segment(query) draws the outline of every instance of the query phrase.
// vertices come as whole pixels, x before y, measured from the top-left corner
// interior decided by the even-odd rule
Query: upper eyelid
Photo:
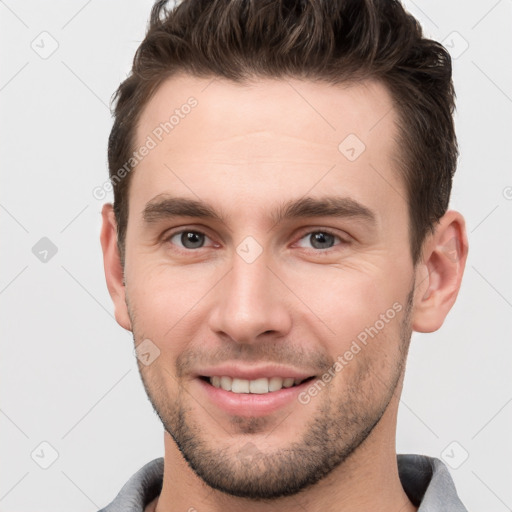
[[[160,235],[162,239],[167,240],[175,235],[180,234],[186,232],[192,232],[202,234],[208,237],[208,238],[212,238],[208,233],[209,230],[203,227],[199,228],[190,227],[184,226],[172,228],[166,230]]]
[[[336,237],[343,241],[348,241],[345,239],[354,239],[350,234],[343,230],[338,230],[334,228],[322,227],[321,226],[313,229],[307,228],[297,230],[299,234],[294,234],[294,239],[299,240],[305,237],[305,236],[320,232],[321,233],[325,233]]]
[[[302,231],[300,237],[301,238],[308,235],[315,233],[324,233],[329,234],[333,236],[335,236],[339,238],[343,238],[341,234],[335,232],[335,230],[328,228],[317,228],[313,229],[307,229],[306,231]]]

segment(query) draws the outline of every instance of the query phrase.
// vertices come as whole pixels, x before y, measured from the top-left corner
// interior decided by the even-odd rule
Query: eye
[[[340,237],[331,233],[327,231],[316,231],[309,233],[303,237],[299,240],[298,245],[305,248],[312,247],[319,250],[323,250],[331,248],[336,245],[336,241],[343,242]]]
[[[196,231],[188,230],[175,233],[167,237],[166,241],[183,248],[191,250],[195,249],[202,248],[207,240],[211,242],[211,240],[204,234],[200,232]]]

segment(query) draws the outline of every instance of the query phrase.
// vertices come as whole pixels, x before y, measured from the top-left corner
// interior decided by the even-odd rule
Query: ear
[[[125,329],[131,331],[131,324],[126,303],[123,269],[121,263],[117,242],[117,225],[112,204],[108,203],[103,205],[102,212],[102,226],[100,238],[103,254],[105,275],[108,289],[114,304],[116,321]]]
[[[416,269],[416,281],[415,304],[412,325],[413,330],[419,332],[434,332],[440,328],[453,305],[459,291],[468,253],[468,245],[464,219],[461,214],[455,211],[448,211],[441,219],[433,234],[428,237],[424,244],[421,260]]]

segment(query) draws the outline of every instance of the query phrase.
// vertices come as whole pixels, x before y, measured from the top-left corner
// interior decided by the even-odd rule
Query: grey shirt
[[[422,455],[408,454],[399,454],[397,458],[399,475],[404,491],[415,506],[419,506],[418,512],[468,512],[458,497],[453,481],[445,464],[439,459]],[[157,458],[145,465],[130,478],[113,501],[98,512],[143,512],[145,507],[160,494],[162,487],[164,462],[164,458]]]

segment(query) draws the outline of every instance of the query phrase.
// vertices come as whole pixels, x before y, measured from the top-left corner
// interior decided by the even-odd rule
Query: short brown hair
[[[169,10],[166,0],[158,0],[153,6],[146,36],[135,55],[131,74],[120,85],[113,98],[115,118],[108,145],[109,174],[114,190],[114,207],[118,228],[118,245],[123,263],[128,214],[128,197],[131,172],[120,181],[116,173],[129,161],[134,149],[137,123],[144,108],[163,81],[181,71],[199,77],[222,77],[238,82],[254,78],[297,78],[334,84],[371,79],[377,79],[389,89],[399,118],[400,169],[406,186],[409,215],[410,246],[413,263],[419,260],[423,240],[447,210],[458,153],[453,118],[455,100],[450,56],[441,44],[423,37],[420,24],[396,0],[185,0]]]

